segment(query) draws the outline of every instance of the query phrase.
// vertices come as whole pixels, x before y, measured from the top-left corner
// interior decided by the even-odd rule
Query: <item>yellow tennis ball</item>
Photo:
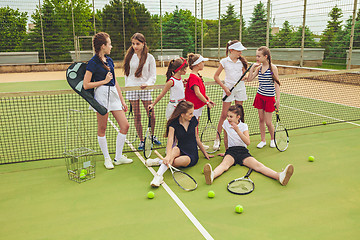
[[[150,190],[147,194],[147,196],[149,199],[153,199],[155,195],[155,193],[151,191]]]
[[[323,121],[322,124],[325,125],[328,123],[325,121]]]
[[[238,213],[242,213],[243,211],[243,206],[239,205],[238,204],[235,208],[235,211]]]
[[[86,175],[87,175],[87,170],[86,169],[82,169],[81,172],[82,173]]]
[[[215,192],[213,191],[209,191],[208,194],[209,199],[210,198],[214,198],[215,196]]]
[[[315,160],[314,156],[309,156],[308,159],[308,161],[313,162]]]
[[[82,171],[80,174],[80,179],[85,179],[86,177],[86,173],[85,175]]]

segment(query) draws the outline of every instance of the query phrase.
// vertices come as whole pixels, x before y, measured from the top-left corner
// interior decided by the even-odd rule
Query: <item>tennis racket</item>
[[[192,191],[196,189],[197,187],[197,183],[193,177],[192,177],[188,174],[176,168],[169,164],[169,167],[171,171],[173,179],[179,187],[186,191]],[[162,160],[164,159],[160,153],[156,150],[155,149],[155,154]]]
[[[286,129],[280,121],[280,118],[278,109],[277,108],[275,109],[276,113],[276,125],[274,134],[274,138],[275,144],[277,149],[282,152],[284,151],[288,148],[289,142],[289,137],[287,129]]]
[[[249,169],[246,175],[243,177],[233,180],[232,181],[228,183],[227,188],[228,191],[234,194],[241,195],[245,195],[250,193],[254,190],[255,186],[253,182],[249,177],[253,170],[254,169]]]
[[[218,138],[221,143],[221,138],[216,126],[212,123],[210,112],[210,108],[208,106],[207,110],[208,120],[206,125],[201,134],[201,136],[200,138],[202,143],[207,142],[211,144]],[[213,153],[217,151],[218,149],[219,148],[214,149],[213,147],[210,147],[206,149],[207,154],[208,153]]]
[[[152,110],[149,110],[148,119],[148,128],[147,128],[144,140],[145,144],[144,145],[144,156],[147,160],[151,155],[151,154],[153,146],[153,135],[151,129],[151,114]]]
[[[126,138],[129,143],[134,143],[137,138],[138,137],[136,131],[134,120],[134,116],[131,102],[129,112],[127,118],[129,122],[129,128],[128,132],[126,136]]]
[[[230,90],[231,93],[233,90],[241,81],[250,69],[254,63],[252,64],[251,64],[249,68],[244,72],[240,78]],[[228,97],[229,96],[225,95],[222,100],[225,101]]]

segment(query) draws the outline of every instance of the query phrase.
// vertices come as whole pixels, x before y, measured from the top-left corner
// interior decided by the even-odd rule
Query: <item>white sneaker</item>
[[[211,185],[213,183],[214,177],[214,171],[213,173],[212,168],[210,164],[208,163],[207,162],[204,166],[204,173],[206,184]]]
[[[274,140],[271,140],[270,145],[271,148],[275,148],[276,147],[275,142]]]
[[[127,158],[127,157],[126,155],[122,155],[120,159],[118,160],[114,159],[114,164],[117,165],[132,163],[134,161],[131,159]]]
[[[114,167],[113,163],[112,162],[111,158],[105,158],[104,165],[106,169],[113,169]]]
[[[284,186],[286,186],[287,185],[289,180],[293,173],[294,169],[293,165],[289,164],[290,165],[287,165],[284,171],[280,172],[279,178],[279,182]]]
[[[145,160],[145,162],[146,166],[150,167],[155,166],[160,166],[160,162],[159,164],[160,159],[158,158],[154,158],[156,159],[149,159]]]
[[[213,150],[217,150],[216,151],[220,149],[220,141],[221,140],[217,139],[214,141]]]
[[[160,176],[156,174],[150,184],[152,187],[159,187],[163,182],[163,176]]]
[[[209,146],[204,144],[205,143],[202,143],[205,150],[209,149]],[[199,146],[198,149],[199,150],[200,150]]]
[[[264,147],[265,145],[266,147],[266,142],[261,141],[257,146],[257,148],[261,148],[260,149]]]

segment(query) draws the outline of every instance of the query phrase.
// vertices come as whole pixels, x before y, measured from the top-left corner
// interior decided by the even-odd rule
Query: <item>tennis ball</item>
[[[213,191],[209,191],[208,194],[209,199],[210,198],[214,198],[215,196],[215,192]]]
[[[153,199],[155,195],[155,193],[151,191],[150,190],[147,194],[147,196],[149,199]]]
[[[80,174],[80,179],[85,179],[86,177],[86,173],[85,175],[82,171]]]
[[[238,204],[235,208],[235,212],[239,213],[239,214],[243,212],[243,206],[239,205]]]
[[[87,175],[87,170],[86,169],[82,169],[81,171],[81,175],[83,172],[83,174]]]
[[[325,121],[323,121],[322,124],[325,125],[328,123]]]
[[[314,156],[309,156],[308,159],[308,161],[313,162],[315,160]]]

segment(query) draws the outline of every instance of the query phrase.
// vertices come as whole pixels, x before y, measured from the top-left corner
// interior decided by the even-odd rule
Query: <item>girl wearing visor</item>
[[[229,97],[223,102],[221,114],[217,128],[217,131],[221,134],[223,122],[226,119],[228,110],[234,100],[236,105],[242,105],[243,101],[247,100],[246,90],[244,81],[241,81],[231,93],[230,90],[241,77],[243,73],[247,68],[247,62],[244,56],[242,56],[242,51],[246,49],[239,40],[228,41],[226,48],[226,53],[227,57],[221,60],[218,68],[214,75],[214,79],[216,83],[220,85],[224,91],[223,96],[227,95]],[[220,148],[220,139],[216,139],[214,142],[213,149],[218,151]],[[225,71],[225,75],[224,84],[221,80],[219,76],[224,69]]]

